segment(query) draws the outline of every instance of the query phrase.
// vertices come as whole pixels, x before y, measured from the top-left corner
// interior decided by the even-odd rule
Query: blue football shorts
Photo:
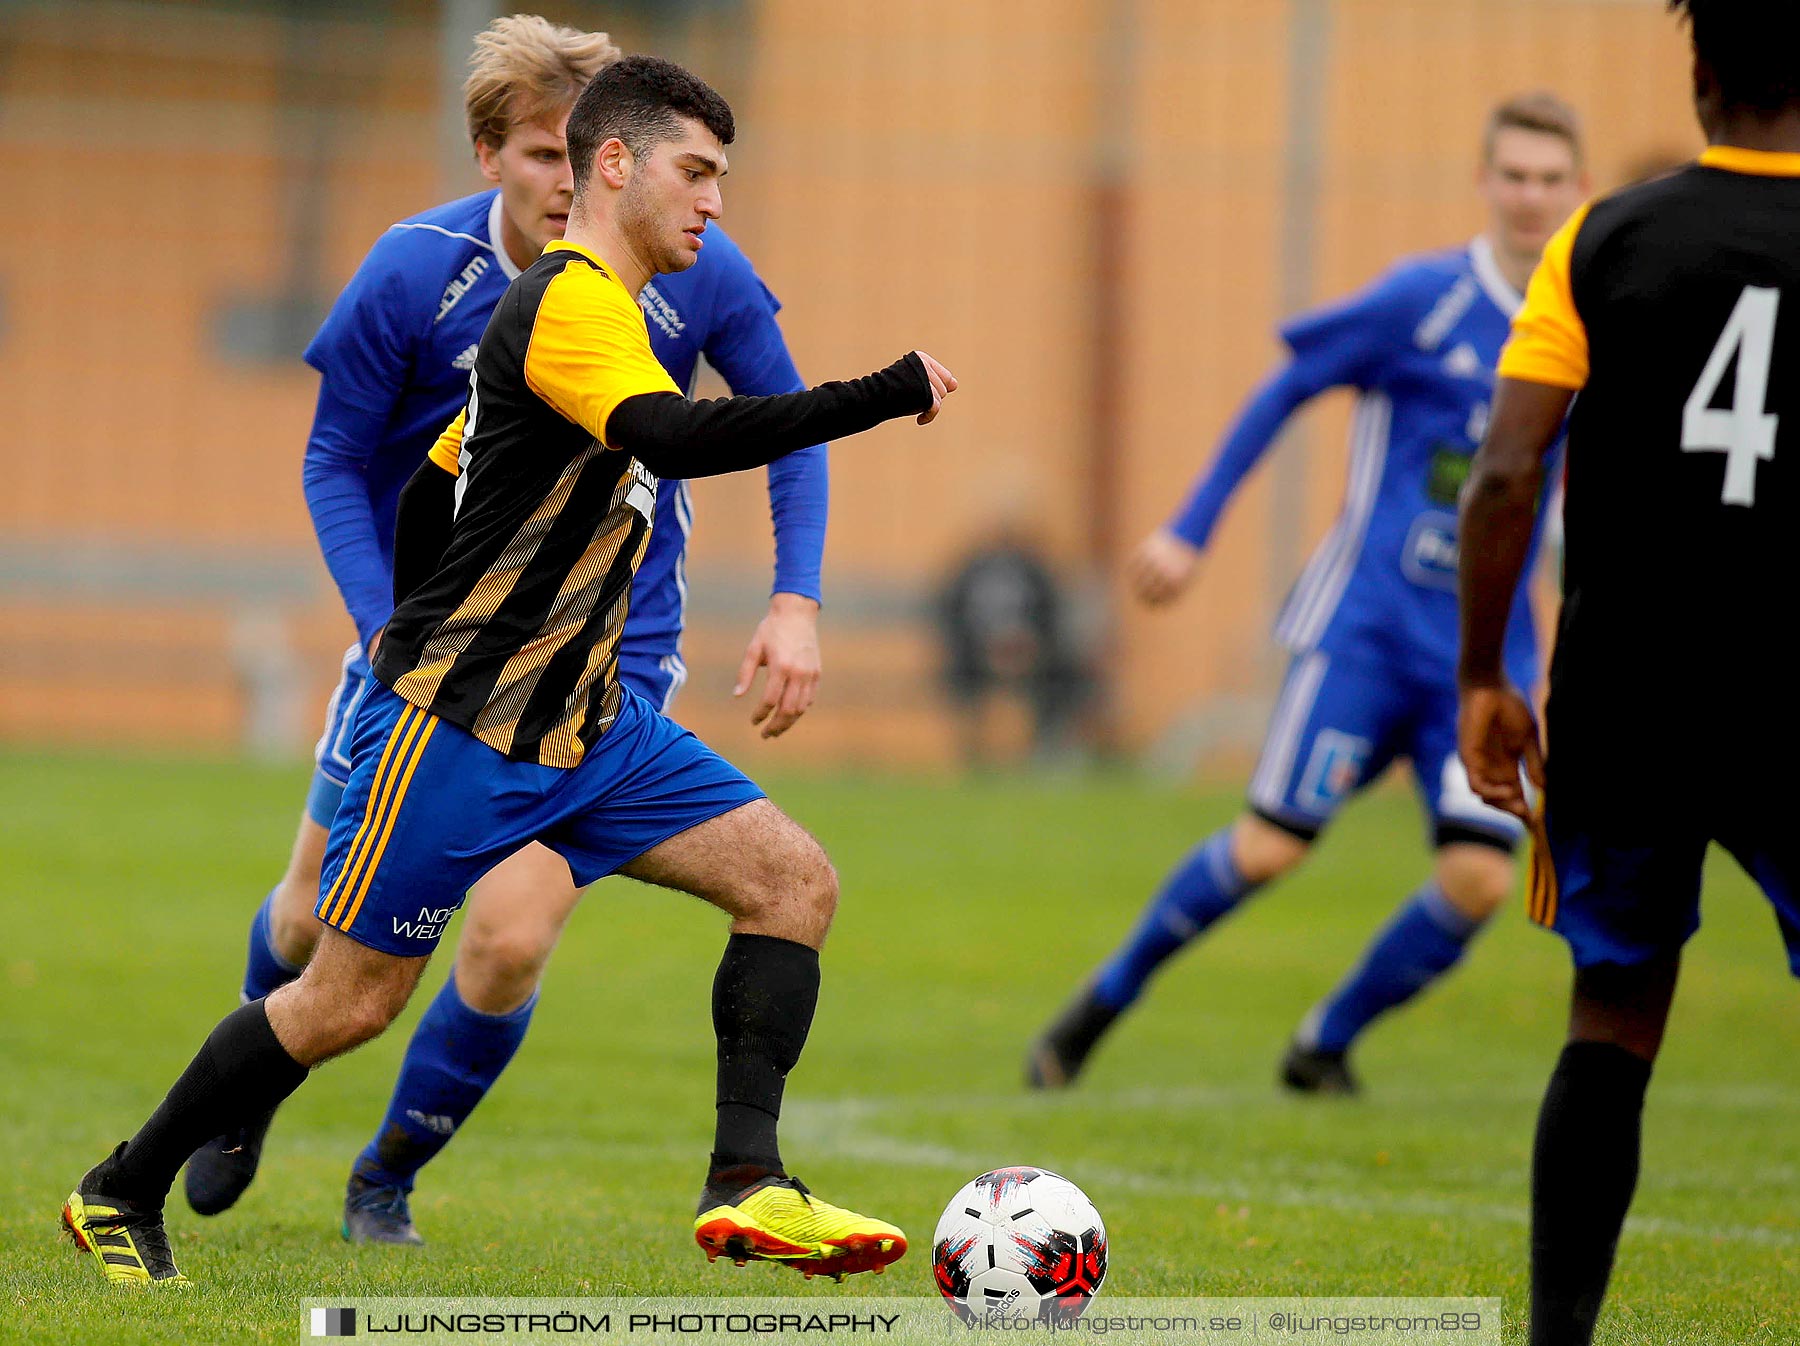
[[[1512,816],[1485,804],[1474,792],[1457,751],[1457,695],[1453,680],[1424,681],[1373,656],[1365,659],[1314,651],[1295,656],[1284,679],[1249,792],[1250,808],[1267,821],[1308,841],[1318,836],[1345,803],[1401,757],[1410,760],[1435,847],[1466,840],[1511,851],[1523,834],[1522,825]]]
[[[1703,862],[1709,843],[1716,840],[1760,887],[1772,906],[1794,976],[1800,976],[1800,839],[1790,817],[1781,817],[1777,791],[1747,800],[1725,787],[1708,803],[1697,800],[1679,815],[1655,817],[1620,809],[1608,800],[1602,808],[1584,808],[1578,787],[1558,789],[1558,761],[1552,751],[1539,826],[1534,827],[1534,849],[1527,901],[1530,918],[1564,937],[1578,969],[1603,964],[1630,966],[1678,952],[1699,926]]]
[[[329,830],[351,772],[351,734],[358,710],[373,678],[361,643],[352,645],[344,654],[341,677],[328,702],[325,729],[315,749],[315,770],[306,801],[307,815],[319,826]],[[687,679],[687,669],[678,652],[660,653],[621,652],[618,671],[620,681],[666,715],[671,709],[676,696]]]
[[[692,734],[661,714],[630,688],[622,688],[617,717],[576,768],[557,768],[510,760],[472,735],[406,702],[372,678],[352,730],[352,771],[328,838],[316,916],[370,948],[405,957],[430,953],[470,887],[487,870],[534,840],[566,858],[577,886],[586,886],[686,830],[765,796],[756,785]]]

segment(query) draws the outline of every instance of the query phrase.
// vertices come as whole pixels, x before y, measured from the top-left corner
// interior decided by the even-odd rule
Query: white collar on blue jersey
[[[1487,295],[1509,320],[1522,308],[1523,298],[1513,287],[1498,267],[1491,241],[1483,234],[1474,238],[1469,247],[1475,277]]]
[[[509,281],[518,277],[522,271],[513,261],[504,244],[502,232],[503,200],[501,192],[496,190],[488,218],[488,233],[490,246],[497,258],[503,273]]]

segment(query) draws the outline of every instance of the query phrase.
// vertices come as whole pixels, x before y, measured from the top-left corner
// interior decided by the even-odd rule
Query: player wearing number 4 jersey
[[[1697,926],[1703,853],[1715,840],[1739,861],[1772,901],[1794,971],[1800,976],[1800,838],[1793,821],[1793,767],[1800,758],[1800,699],[1794,695],[1788,619],[1800,582],[1800,71],[1800,6],[1676,0],[1692,22],[1696,105],[1711,146],[1694,166],[1596,202],[1575,216],[1549,245],[1503,356],[1492,430],[1477,458],[1463,509],[1461,749],[1474,785],[1489,802],[1529,819],[1520,766],[1544,789],[1530,914],[1567,939],[1575,966],[1569,1037],[1543,1100],[1532,1166],[1532,1344],[1581,1346],[1590,1341],[1638,1171],[1641,1108],[1674,991],[1682,947]],[[1524,562],[1544,460],[1567,412],[1566,593],[1553,657],[1544,759],[1527,697],[1507,682],[1502,662],[1510,592]]]

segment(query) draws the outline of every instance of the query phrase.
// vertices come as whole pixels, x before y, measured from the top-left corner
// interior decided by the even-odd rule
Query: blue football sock
[[[1458,963],[1468,943],[1482,926],[1452,905],[1434,880],[1413,893],[1376,937],[1359,964],[1334,991],[1309,1014],[1298,1035],[1301,1044],[1322,1051],[1344,1051],[1376,1017],[1410,999]]]
[[[264,997],[297,977],[303,968],[287,961],[273,948],[269,913],[277,890],[271,890],[257,910],[250,927],[247,959],[242,989],[242,998],[246,1003]]]
[[[1152,974],[1165,960],[1231,910],[1258,887],[1241,876],[1230,854],[1230,827],[1225,828],[1198,845],[1166,879],[1126,941],[1101,968],[1094,985],[1095,997],[1111,1009],[1123,1010],[1139,996]]]
[[[467,1006],[457,992],[454,971],[426,1011],[410,1040],[392,1099],[377,1135],[357,1158],[354,1176],[374,1184],[412,1190],[415,1174],[442,1149],[503,1072],[523,1040],[538,997],[536,993],[520,1008],[503,1015],[486,1015]]]

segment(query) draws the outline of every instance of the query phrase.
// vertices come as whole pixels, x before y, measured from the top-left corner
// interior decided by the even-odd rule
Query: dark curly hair
[[[643,157],[657,144],[681,135],[680,118],[699,121],[724,144],[731,144],[735,134],[734,116],[727,102],[705,82],[672,61],[635,54],[616,61],[596,75],[578,97],[569,116],[566,134],[575,194],[583,193],[598,150],[608,139],[620,138],[635,157]]]
[[[1696,58],[1711,74],[1723,106],[1771,115],[1800,104],[1800,6],[1789,0],[1670,0],[1669,9],[1689,19]]]

